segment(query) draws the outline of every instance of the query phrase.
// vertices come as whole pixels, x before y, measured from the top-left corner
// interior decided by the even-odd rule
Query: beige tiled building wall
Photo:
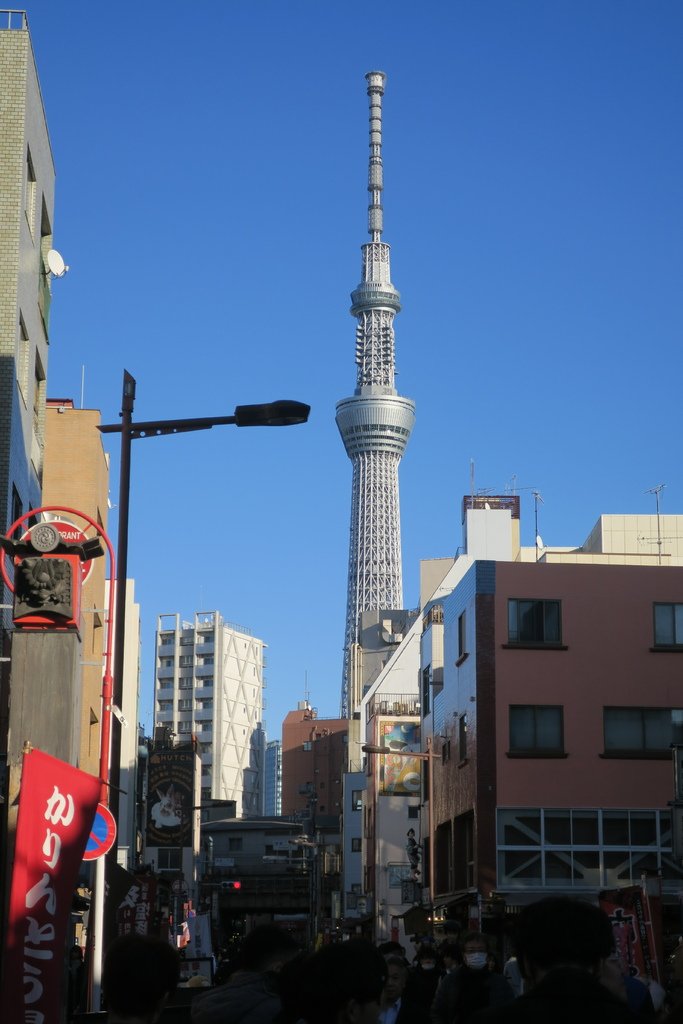
[[[108,461],[97,426],[100,422],[100,411],[75,409],[71,400],[49,400],[46,411],[45,450],[42,505],[66,506],[86,513],[106,531],[108,502]],[[105,636],[105,583],[108,567],[106,556],[94,560],[90,576],[83,588],[81,637],[82,677],[80,768],[96,776],[99,771],[99,757],[103,655]],[[95,531],[87,528],[85,521],[57,513],[61,518],[70,518],[90,537],[95,536]]]
[[[45,406],[45,381],[47,372],[50,283],[44,258],[52,244],[52,229],[55,173],[46,122],[26,18],[20,14],[13,17],[12,28],[0,28],[0,528],[3,532],[15,517],[39,501],[43,458]]]

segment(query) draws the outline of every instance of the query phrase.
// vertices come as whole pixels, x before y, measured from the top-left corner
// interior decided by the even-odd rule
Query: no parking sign
[[[107,854],[114,844],[117,832],[115,819],[106,805],[99,803],[97,809],[82,860],[89,861],[95,860]]]

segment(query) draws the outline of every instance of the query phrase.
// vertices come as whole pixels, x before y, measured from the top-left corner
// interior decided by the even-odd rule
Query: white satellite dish
[[[536,545],[537,549],[544,549],[544,544],[541,536],[537,534],[536,539]]]
[[[50,273],[56,277],[62,277],[69,269],[60,253],[54,249],[50,249],[47,254],[46,260]]]

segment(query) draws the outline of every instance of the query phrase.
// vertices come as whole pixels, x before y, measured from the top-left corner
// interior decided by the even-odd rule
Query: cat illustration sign
[[[115,820],[110,810],[104,805],[99,803],[97,809],[83,856],[84,861],[95,860],[107,854],[114,844],[117,832]]]
[[[159,749],[150,754],[148,765],[148,807],[146,827],[147,846],[183,847],[191,845],[191,830],[194,784],[195,755],[192,749]]]

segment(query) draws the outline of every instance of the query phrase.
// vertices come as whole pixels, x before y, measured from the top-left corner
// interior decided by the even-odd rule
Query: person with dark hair
[[[428,941],[419,945],[417,950],[414,964],[409,973],[408,989],[412,999],[429,1010],[440,982],[445,972],[441,966],[438,953],[434,945]]]
[[[180,962],[178,952],[166,941],[153,937],[133,933],[115,939],[107,950],[103,966],[102,985],[105,1004],[108,1011],[107,1024],[153,1024],[158,1020],[166,1001],[176,990],[180,974]]]
[[[405,958],[397,956],[387,956],[386,960],[387,968],[387,977],[381,998],[380,1007],[379,1024],[429,1024],[429,1013],[428,1009],[412,1000],[405,989],[408,978],[408,968]]]
[[[363,939],[352,939],[343,943],[328,945],[290,965],[283,973],[282,1001],[284,1010],[278,1020],[290,1024],[377,1024],[381,997],[387,975],[386,960],[371,943]]]
[[[518,917],[515,940],[516,955],[525,984],[525,992],[510,1005],[483,1012],[475,1018],[477,1024],[543,1024],[549,1021],[558,1024],[624,1024],[641,1019],[628,1009],[624,996],[616,996],[601,979],[613,947],[612,927],[607,915],[599,908],[579,899],[567,897],[548,897],[524,908]]]
[[[193,1001],[191,1009],[191,1024],[270,1024],[281,1009],[281,1000],[277,982],[279,973],[284,965],[296,956],[299,950],[298,945],[289,933],[274,925],[262,925],[252,930],[245,938],[241,946],[236,969],[226,983],[203,994]]]
[[[500,1006],[514,999],[512,990],[503,976],[489,968],[489,948],[487,938],[481,932],[467,932],[462,939],[462,953],[463,963],[445,976],[436,992],[431,1009],[432,1024],[468,1024],[477,1012],[488,1007]]]
[[[459,943],[456,939],[447,938],[441,944],[439,948],[440,957],[446,973],[450,973],[462,964],[462,956]]]

